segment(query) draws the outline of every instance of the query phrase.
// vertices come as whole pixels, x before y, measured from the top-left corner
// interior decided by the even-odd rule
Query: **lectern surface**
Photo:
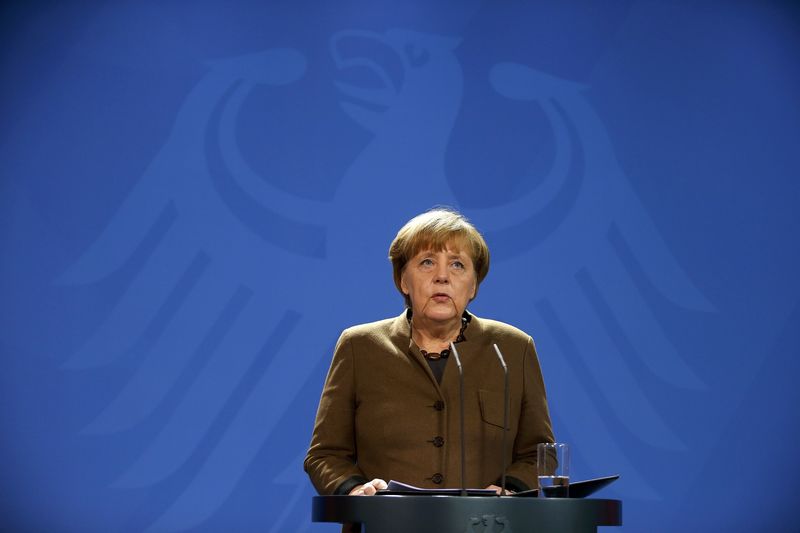
[[[312,499],[312,520],[318,522],[363,523],[363,533],[399,533],[404,532],[427,533],[585,533],[596,532],[598,526],[618,526],[622,524],[620,500],[596,499],[543,499],[500,497],[420,496],[401,496],[385,495],[368,497],[344,496],[317,496]]]

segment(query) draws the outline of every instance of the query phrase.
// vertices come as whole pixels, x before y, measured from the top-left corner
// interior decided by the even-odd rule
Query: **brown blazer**
[[[313,435],[304,466],[319,494],[332,494],[374,478],[399,481],[426,488],[460,487],[460,442],[459,379],[454,357],[450,355],[440,386],[412,338],[405,311],[400,317],[352,327],[344,331],[338,341],[319,404]],[[518,489],[533,488],[537,486],[536,443],[554,441],[541,372],[532,337],[509,325],[473,316],[464,334],[465,340],[456,345],[464,371],[466,487],[482,488],[499,481],[502,473],[503,371],[491,344],[497,343],[508,365],[510,389],[508,485]]]

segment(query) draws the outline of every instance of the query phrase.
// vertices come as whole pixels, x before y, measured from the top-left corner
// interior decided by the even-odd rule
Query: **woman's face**
[[[401,288],[404,294],[409,296],[414,317],[418,317],[437,322],[445,322],[460,318],[468,303],[476,294],[477,278],[471,257],[454,243],[449,243],[442,251],[422,250],[409,260],[404,269],[401,279]]]

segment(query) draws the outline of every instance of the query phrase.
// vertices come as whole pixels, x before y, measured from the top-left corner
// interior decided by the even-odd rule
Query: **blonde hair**
[[[404,298],[407,306],[411,306],[410,297],[402,292],[401,281],[404,269],[410,259],[424,249],[441,251],[454,241],[465,247],[472,260],[477,277],[476,290],[488,273],[490,261],[488,246],[479,231],[461,214],[454,209],[437,207],[415,217],[406,223],[398,232],[389,249],[389,258],[392,263],[394,283]]]

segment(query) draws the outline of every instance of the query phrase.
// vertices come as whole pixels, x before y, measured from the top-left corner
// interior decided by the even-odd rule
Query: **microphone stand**
[[[496,353],[504,372],[504,414],[503,425],[502,448],[502,470],[501,495],[506,495],[506,491],[507,449],[507,445],[509,398],[509,375],[506,363],[497,345],[498,344],[493,344]]]
[[[465,440],[464,417],[464,382],[462,365],[455,344],[451,341],[450,346],[455,359],[459,375],[460,395],[460,423],[461,453],[461,496],[467,496],[467,492],[465,482],[465,465],[466,461],[465,456]]]

